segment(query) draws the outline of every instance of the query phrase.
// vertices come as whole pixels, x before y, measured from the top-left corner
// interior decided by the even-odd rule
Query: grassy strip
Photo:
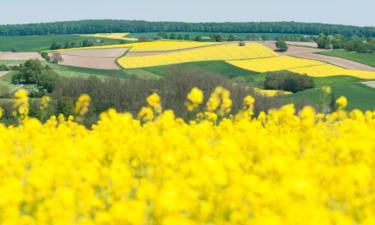
[[[337,57],[346,59],[364,64],[375,67],[375,53],[364,53],[350,52],[343,50],[332,50],[328,51],[325,51],[318,53],[323,55]]]

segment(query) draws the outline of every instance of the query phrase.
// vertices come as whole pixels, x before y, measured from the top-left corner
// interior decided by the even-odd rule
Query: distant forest
[[[224,33],[271,33],[294,34],[317,35],[321,34],[330,35],[339,34],[348,37],[354,36],[367,37],[375,37],[375,27],[363,27],[343,25],[338,25],[315,23],[285,22],[241,22],[209,23],[195,23],[173,22],[154,22],[131,20],[83,20],[79,21],[57,22],[45,23],[6,25],[0,25],[0,35],[6,36],[29,35],[73,34],[84,34],[99,33],[122,32],[138,33],[151,32],[201,32]]]

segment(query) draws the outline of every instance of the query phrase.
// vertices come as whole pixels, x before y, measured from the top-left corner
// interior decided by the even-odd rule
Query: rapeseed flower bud
[[[153,120],[154,116],[153,110],[149,107],[142,107],[139,113],[138,112],[138,117],[143,121],[149,121]]]
[[[147,102],[150,107],[153,108],[153,109],[155,112],[160,114],[162,111],[161,100],[159,95],[155,93],[153,93],[153,94],[147,97]]]
[[[13,107],[13,116],[15,117],[19,117],[22,119],[28,116],[29,111],[28,92],[22,88],[15,93],[15,101]]]
[[[44,96],[41,98],[40,105],[40,110],[42,110],[46,109],[50,101],[50,100],[49,96]]]
[[[346,97],[342,96],[340,97],[336,100],[337,109],[338,108],[339,110],[343,110],[345,107],[346,109],[346,107],[348,103]]]
[[[86,94],[81,94],[75,104],[75,113],[81,116],[85,115],[89,110],[89,106],[90,104],[91,98],[90,96]]]
[[[196,87],[195,87],[188,93],[187,98],[188,101],[185,104],[188,110],[188,111],[192,111],[199,107],[199,105],[203,102],[204,96],[202,90]]]

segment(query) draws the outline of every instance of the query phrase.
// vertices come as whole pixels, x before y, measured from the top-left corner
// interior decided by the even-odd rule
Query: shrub
[[[283,71],[279,72],[276,72],[268,73],[264,82],[264,88],[266,89],[277,90],[283,90],[293,92],[293,93],[305,90],[314,87],[314,83],[313,81],[309,76],[305,75],[301,75],[287,71]]]
[[[39,92],[42,94],[48,92],[52,92],[54,83],[57,79],[58,75],[54,72],[52,68],[48,66],[43,66],[41,62],[37,60],[27,60],[24,64],[20,65],[18,71],[12,78],[12,84],[36,84]]]
[[[278,41],[277,39],[276,45],[277,51],[280,52],[286,52],[288,50],[288,46],[286,42],[283,40],[279,39]]]

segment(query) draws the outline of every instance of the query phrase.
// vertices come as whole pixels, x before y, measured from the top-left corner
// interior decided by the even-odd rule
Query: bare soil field
[[[287,52],[280,54],[291,56],[309,59],[321,61],[329,63],[338,66],[348,69],[355,70],[371,71],[371,72],[375,71],[375,68],[367,65],[356,62],[341,58],[316,54],[318,53],[326,50],[316,48],[299,46],[289,45],[289,48]],[[268,47],[274,50],[276,50],[275,43],[276,42],[264,42],[263,44]]]
[[[43,60],[39,53],[33,52],[0,52],[0,60],[25,60],[34,59]]]
[[[128,48],[116,48],[112,49],[99,49],[77,50],[68,50],[63,52],[55,53],[48,54],[53,57],[53,55],[61,57],[59,64],[64,65],[79,67],[99,69],[105,69],[118,70],[122,69],[116,64],[116,59],[120,57],[125,54],[128,50]]]

